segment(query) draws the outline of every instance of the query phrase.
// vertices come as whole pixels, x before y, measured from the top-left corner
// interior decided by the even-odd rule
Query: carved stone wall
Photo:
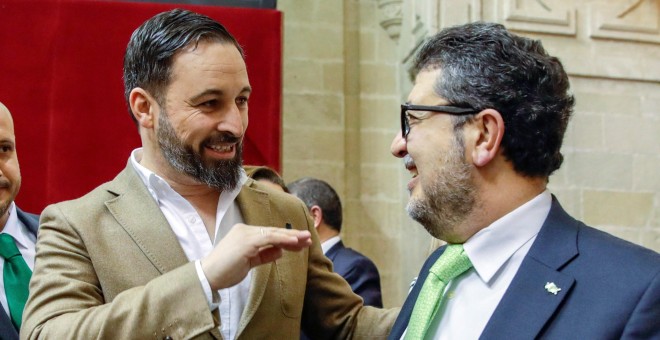
[[[423,39],[441,28],[472,21],[480,20],[498,22],[519,33],[541,39],[547,47],[557,55],[571,61],[565,65],[571,75],[658,82],[660,78],[660,68],[651,66],[657,66],[660,41],[660,1],[655,0],[465,0],[381,0],[382,10],[398,7],[398,11],[388,11],[387,22],[398,24],[388,26],[388,32],[397,42],[401,62],[405,65]],[[625,65],[609,65],[612,57],[619,57],[623,51],[626,59],[642,63],[632,67]]]
[[[373,259],[381,274],[385,306],[400,306],[406,296],[409,283],[417,274],[430,248],[430,236],[407,216],[404,208],[408,200],[406,185],[410,178],[401,161],[389,153],[390,142],[399,129],[398,105],[408,96],[411,85],[408,69],[411,56],[424,38],[444,27],[479,20],[500,22],[520,34],[542,40],[549,52],[560,57],[570,75],[572,88],[577,100],[575,115],[570,123],[563,149],[566,159],[563,166],[550,180],[550,187],[570,213],[589,224],[658,251],[660,247],[660,87],[659,0],[294,0],[279,0],[278,7],[284,14],[283,111],[283,177],[288,182],[307,175],[324,179],[336,188],[344,203],[345,218],[342,233],[345,243]]]
[[[660,181],[657,175],[660,169],[660,0],[403,0],[399,1],[379,1],[379,4],[399,7],[400,19],[389,16],[388,20],[397,24],[388,26],[388,33],[396,43],[400,65],[398,78],[401,100],[405,100],[411,88],[410,59],[425,38],[442,28],[477,20],[499,22],[518,34],[541,40],[548,51],[561,59],[570,77],[577,103],[574,117],[570,123],[563,149],[566,160],[562,168],[551,178],[550,187],[570,213],[589,224],[660,252]],[[407,255],[409,264],[427,249],[420,243]],[[401,189],[410,176],[400,167],[399,176]],[[404,228],[420,228],[402,218]],[[408,199],[407,193],[400,197],[402,207]],[[398,245],[405,250],[407,240]],[[404,273],[410,269],[403,267],[400,271]]]

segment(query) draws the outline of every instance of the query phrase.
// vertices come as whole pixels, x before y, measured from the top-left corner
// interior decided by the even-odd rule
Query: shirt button
[[[192,223],[196,223],[197,220],[196,217],[192,216],[188,218],[189,223],[194,224]]]
[[[163,340],[173,340],[173,338],[172,337],[168,335],[168,336],[163,337]]]

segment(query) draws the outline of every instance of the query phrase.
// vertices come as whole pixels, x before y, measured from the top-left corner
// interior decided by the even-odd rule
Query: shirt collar
[[[1,232],[11,235],[14,239],[18,246],[23,248],[27,248],[28,242],[26,233],[28,233],[26,226],[18,219],[16,206],[14,202],[12,202],[8,210],[9,212],[9,217],[6,224]]]
[[[550,191],[546,190],[537,196],[494,222],[471,237],[464,245],[465,250],[479,276],[484,282],[488,283],[515,252],[538,234],[551,208],[552,197]]]
[[[332,237],[327,240],[323,242],[322,241],[321,247],[324,255],[327,254],[328,250],[341,241],[341,239],[339,235]]]
[[[142,148],[138,148],[133,150],[130,157],[130,162],[140,178],[147,188],[152,197],[158,202],[164,197],[171,197],[173,196],[180,197],[163,178],[156,174],[139,163],[142,156]],[[242,187],[247,181],[248,178],[244,170],[241,168],[241,173],[238,184],[231,192],[225,192],[221,193],[220,201],[233,201],[238,195]]]

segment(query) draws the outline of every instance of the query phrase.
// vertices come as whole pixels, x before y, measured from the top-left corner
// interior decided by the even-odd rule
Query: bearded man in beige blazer
[[[173,10],[150,18],[132,34],[124,60],[125,95],[142,140],[142,148],[134,150],[125,169],[116,178],[79,199],[49,206],[42,215],[35,265],[21,333],[21,339],[296,339],[301,327],[315,338],[386,338],[398,311],[363,307],[362,301],[342,278],[332,272],[331,263],[323,255],[311,221],[302,202],[292,196],[272,190],[248,178],[241,167],[241,144],[247,125],[247,105],[251,90],[241,47],[222,25],[207,17],[187,11]]]

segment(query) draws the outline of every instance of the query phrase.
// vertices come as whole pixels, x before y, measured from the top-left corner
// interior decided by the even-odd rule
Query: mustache
[[[410,155],[408,154],[406,154],[403,159],[404,165],[406,168],[407,170],[416,166],[414,161]]]
[[[9,180],[5,179],[0,179],[0,188],[9,188],[11,186],[11,182]]]

